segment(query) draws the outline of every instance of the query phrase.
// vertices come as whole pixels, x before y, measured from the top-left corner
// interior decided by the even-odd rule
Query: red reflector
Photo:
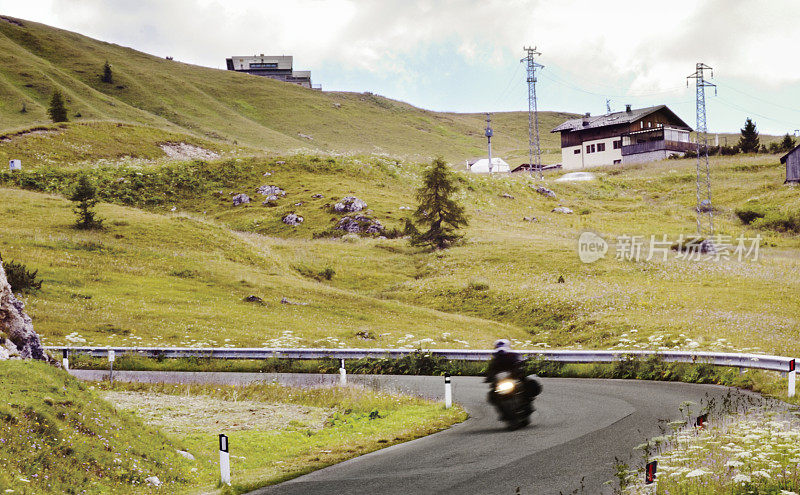
[[[646,469],[645,484],[651,484],[655,481],[657,465],[657,461],[652,461],[646,465]]]
[[[790,372],[795,371],[795,359],[792,359],[789,364],[789,370]]]

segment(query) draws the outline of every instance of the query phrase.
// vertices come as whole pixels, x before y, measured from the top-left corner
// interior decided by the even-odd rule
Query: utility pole
[[[707,118],[706,114],[705,93],[705,87],[714,87],[716,96],[716,86],[705,79],[705,70],[710,71],[710,75],[713,79],[713,69],[703,63],[697,63],[695,73],[687,77],[687,88],[691,78],[696,80],[696,132],[697,138],[696,191],[697,203],[696,207],[697,217],[697,228],[699,238],[707,235],[700,250],[714,250],[710,237],[714,235],[713,212],[713,205],[711,201],[710,172],[708,153]],[[707,221],[703,216],[707,213]]]
[[[535,86],[536,80],[536,68],[544,68],[544,66],[535,62],[534,57],[542,54],[535,48],[523,47],[528,55],[520,61],[526,62],[528,91],[529,115],[529,164],[531,176],[532,175],[534,166],[538,170],[539,180],[543,179],[539,136],[538,113],[536,90]],[[535,166],[533,156],[535,150],[536,157]]]
[[[491,143],[491,139],[493,135],[493,131],[490,124],[491,122],[491,114],[487,112],[486,117],[487,126],[485,131],[485,135],[488,141],[488,168],[490,176],[491,176],[493,170],[492,157]]]

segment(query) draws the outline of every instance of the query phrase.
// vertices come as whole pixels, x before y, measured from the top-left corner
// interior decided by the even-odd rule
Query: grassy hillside
[[[109,120],[140,124],[174,132],[186,133],[207,139],[280,152],[306,150],[336,153],[384,153],[418,159],[440,154],[457,163],[485,153],[484,115],[439,113],[422,110],[407,104],[368,93],[319,92],[264,78],[170,61],[33,22],[0,16],[0,132],[20,130],[49,122],[46,111],[52,90],[59,89],[66,95],[71,121]],[[495,115],[495,153],[519,163],[527,144],[527,112]],[[541,112],[542,145],[548,150],[558,151],[558,136],[548,133],[570,115]],[[113,65],[114,83],[102,83],[99,76],[106,59]]]
[[[24,494],[43,493],[49,494],[152,493],[160,491],[146,484],[146,477],[157,476],[165,485],[161,487],[173,493],[187,486],[192,464],[175,452],[181,446],[129,414],[120,412],[103,400],[85,384],[79,382],[64,372],[38,362],[2,361],[0,367],[3,385],[0,389],[0,460],[0,488],[3,492]]]
[[[658,347],[729,349],[797,353],[800,307],[797,301],[800,241],[796,235],[800,206],[797,190],[782,184],[783,169],[772,155],[712,159],[717,232],[729,237],[763,235],[760,262],[730,260],[699,262],[677,259],[671,250],[667,261],[634,262],[614,258],[614,245],[619,235],[668,236],[671,241],[694,233],[694,161],[678,160],[597,172],[598,181],[578,183],[545,182],[558,195],[554,201],[535,192],[528,177],[488,178],[461,174],[461,197],[471,218],[465,243],[440,253],[411,248],[404,239],[313,239],[329,231],[339,217],[329,205],[350,193],[367,200],[369,213],[389,227],[401,226],[419,180],[419,166],[378,158],[331,159],[300,155],[277,159],[245,158],[207,164],[176,164],[149,169],[92,169],[107,202],[99,209],[109,228],[97,233],[75,231],[69,203],[60,197],[13,189],[0,189],[6,226],[0,234],[2,254],[41,270],[43,290],[27,299],[36,325],[48,342],[114,344],[472,347],[486,347],[495,337],[508,336],[519,346]],[[56,193],[70,189],[70,171],[0,175],[5,183]],[[607,258],[590,265],[579,262],[576,240],[584,229],[603,234],[612,246]],[[248,206],[232,206],[230,194],[244,192],[257,199],[256,187],[274,183],[288,192],[271,207],[256,200]],[[734,213],[743,207],[763,211],[765,217],[747,226]],[[291,210],[307,219],[293,228],[280,221]],[[571,216],[550,212],[559,203],[575,210]],[[248,294],[262,297],[264,305],[242,301]],[[329,280],[321,274],[327,269],[334,271]],[[300,304],[280,304],[283,297]]]

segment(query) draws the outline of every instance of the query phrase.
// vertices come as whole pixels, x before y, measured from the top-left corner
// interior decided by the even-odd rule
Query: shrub
[[[325,269],[321,270],[318,274],[319,277],[326,280],[331,281],[335,274],[336,273],[334,269],[330,267],[326,267]]]
[[[747,225],[751,224],[754,220],[765,217],[765,213],[761,207],[757,206],[743,206],[735,210],[735,213],[742,222]]]
[[[14,293],[33,293],[41,289],[42,281],[37,279],[38,270],[29,271],[24,264],[10,261],[3,263],[7,279]],[[2,261],[1,256],[0,261]]]
[[[768,229],[786,233],[800,233],[800,211],[792,212],[788,212],[770,211],[763,217],[754,222],[754,226],[764,229]]]
[[[489,290],[490,287],[488,282],[484,279],[471,279],[468,285],[468,289],[476,291],[484,291]]]

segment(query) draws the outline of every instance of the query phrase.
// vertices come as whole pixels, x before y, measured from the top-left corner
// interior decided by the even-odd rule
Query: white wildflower
[[[703,476],[711,473],[703,469],[699,468],[689,472],[686,476],[688,478]]]
[[[733,482],[736,483],[749,483],[751,480],[750,476],[742,474],[738,474],[733,477]]]

